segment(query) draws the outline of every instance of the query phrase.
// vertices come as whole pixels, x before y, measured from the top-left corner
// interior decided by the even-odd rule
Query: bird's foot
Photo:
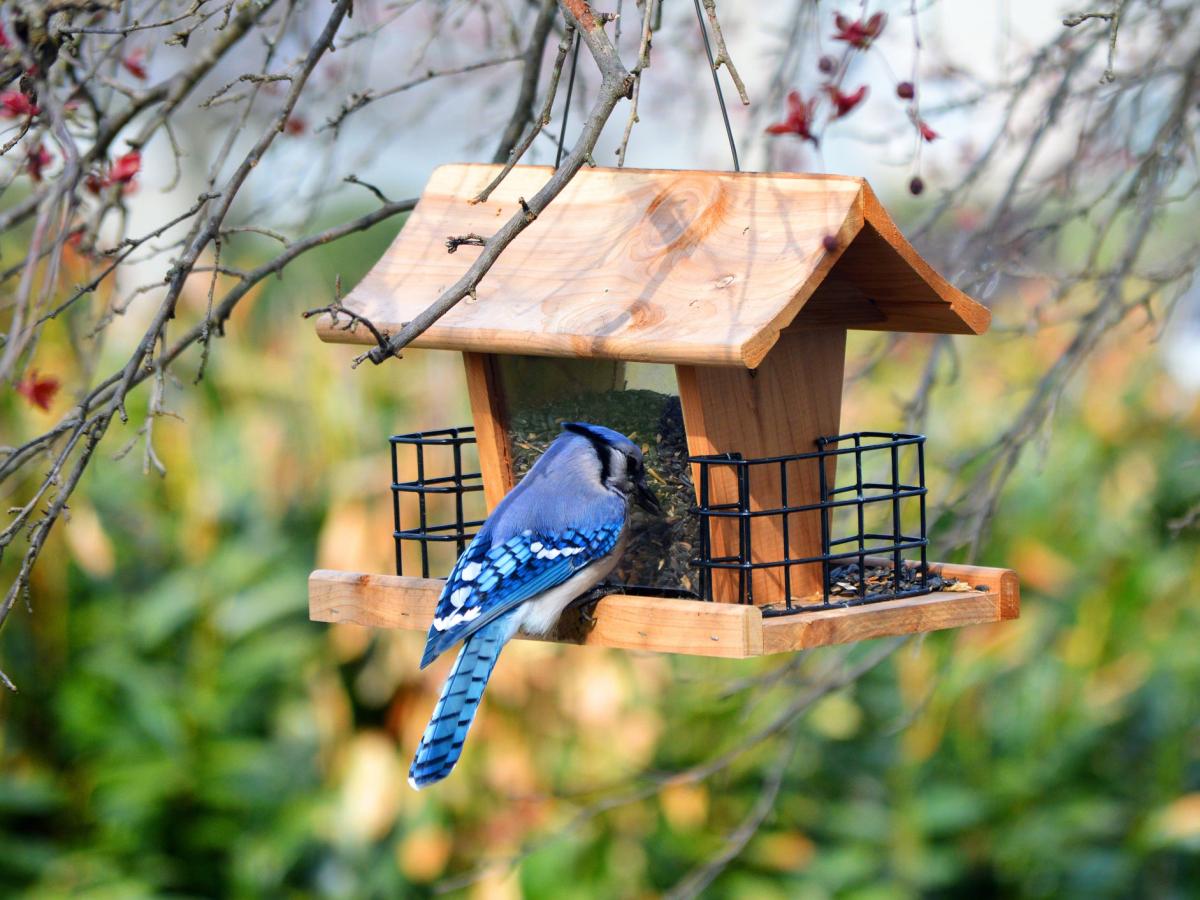
[[[596,604],[607,595],[618,593],[622,590],[621,586],[608,583],[603,583],[594,587],[570,603],[568,608],[577,609],[579,618],[585,622],[589,627],[595,624],[594,612]]]

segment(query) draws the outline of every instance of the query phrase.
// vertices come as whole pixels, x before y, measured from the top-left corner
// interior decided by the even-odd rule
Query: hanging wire
[[[741,172],[735,143],[725,101],[715,65],[709,38],[701,9],[700,0],[694,0],[694,4],[715,89],[733,161],[734,172]]]
[[[575,80],[577,63],[580,46],[580,33],[576,31],[574,39],[574,45],[568,81],[568,86],[564,106],[563,115],[556,155],[555,168],[559,166],[563,153],[565,137],[573,88]]]
[[[694,0],[697,17],[726,133],[735,172],[741,172],[735,143],[725,101],[715,65],[710,42],[699,0]],[[555,168],[560,165],[563,153],[570,106],[575,80],[580,44],[580,36],[577,30],[574,39],[574,44],[563,115],[556,153]],[[662,6],[660,2],[658,9],[660,16]]]

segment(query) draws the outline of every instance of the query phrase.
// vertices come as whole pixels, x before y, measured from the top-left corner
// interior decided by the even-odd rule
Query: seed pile
[[[618,390],[583,394],[532,407],[510,411],[510,436],[515,476],[522,477],[551,442],[560,435],[562,422],[579,421],[601,424],[625,434],[642,449],[648,482],[663,510],[661,515],[651,514],[635,506],[631,513],[630,544],[610,580],[628,585],[696,589],[696,577],[690,561],[697,549],[698,518],[691,510],[696,500],[687,458],[686,438],[679,397],[646,390]]]
[[[912,565],[902,565],[898,591],[902,593],[927,587],[930,592],[944,591],[951,592],[987,591],[986,586],[973,586],[962,580],[945,578],[931,569],[928,573],[927,581],[921,581],[919,567]],[[863,579],[857,562],[830,569],[829,604],[833,606],[858,599]],[[865,569],[865,595],[886,597],[898,593],[891,565],[868,565]],[[824,602],[824,596],[818,592],[807,596],[792,598],[793,607],[821,606]],[[783,604],[772,604],[770,608],[781,608]]]
[[[849,598],[858,597],[864,583],[866,595],[892,594],[898,590],[893,576],[894,570],[891,565],[867,566],[862,574],[866,577],[860,577],[860,570],[856,562],[831,569],[830,576],[830,597]],[[919,567],[901,566],[898,591],[903,592],[928,586],[932,590],[941,590],[942,577],[930,572],[928,576],[928,585],[922,583]]]

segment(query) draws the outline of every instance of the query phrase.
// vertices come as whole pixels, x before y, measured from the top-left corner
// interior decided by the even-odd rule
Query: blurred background
[[[724,35],[754,103],[745,110],[726,86],[746,167],[866,175],[902,226],[950,279],[994,309],[990,334],[950,341],[851,333],[843,424],[848,429],[920,428],[929,436],[930,492],[937,509],[931,558],[1016,568],[1023,587],[1021,619],[909,640],[742,661],[659,656],[518,641],[504,651],[458,770],[438,788],[414,793],[404,777],[450,660],[418,672],[423,635],[308,622],[305,579],[313,568],[392,572],[388,434],[469,422],[461,360],[453,354],[407,350],[403,359],[351,369],[355,348],[323,345],[299,312],[329,302],[336,276],[352,286],[384,252],[402,216],[310,252],[255,288],[236,309],[196,386],[196,359],[183,363],[152,434],[166,477],[144,473],[142,449],[114,459],[146,413],[147,391],[130,396],[131,424],[102,448],[34,571],[28,611],[21,602],[0,636],[0,660],[20,693],[0,692],[0,894],[40,897],[234,896],[419,897],[449,890],[470,896],[647,897],[705,889],[712,897],[1193,896],[1200,870],[1200,293],[1195,283],[1197,18],[1187,5],[1129,3],[1113,81],[1105,83],[1107,22],[1067,27],[1050,3],[871,4],[891,16],[877,43],[853,62],[846,86],[870,85],[864,106],[829,124],[818,148],[798,134],[765,137],[789,89],[818,94],[822,53],[842,52],[831,3],[760,4],[723,12]],[[318,128],[353,91],[522,46],[532,6],[509,3],[510,34],[470,3],[358,4],[353,26],[374,34],[334,55],[319,98],[261,167],[275,177],[248,181],[244,220],[305,235],[372,210],[369,193],[322,182],[354,173],[392,197],[413,196],[440,162],[489,158],[515,91],[515,74],[457,75],[372,103],[337,131]],[[667,3],[627,157],[630,165],[726,168],[728,156],[691,5]],[[190,106],[181,120],[182,188],[166,138],[148,144],[128,215],[140,234],[194,200],[206,169],[206,118]],[[42,432],[71,408],[69,388],[43,410],[13,390],[0,397],[2,444]],[[75,328],[45,329],[33,361],[69,384],[80,375]],[[109,329],[100,357],[119,365],[144,326],[135,307]],[[222,248],[224,266],[244,271],[272,257],[270,242],[251,234]],[[934,142],[921,141],[894,87],[916,72]],[[182,293],[181,319],[204,315],[210,278],[193,278]],[[64,256],[63,284],[84,282],[98,264],[84,253]],[[597,81],[584,53],[573,113],[579,123]],[[145,38],[152,79],[172,66],[171,49]],[[641,9],[628,1],[622,49],[635,51]],[[6,265],[22,259],[25,231],[0,236]],[[601,147],[609,165],[625,121],[621,108]],[[157,276],[129,267],[111,297]],[[529,161],[552,162],[554,142],[540,139]],[[297,14],[314,31],[328,13],[320,6]]]

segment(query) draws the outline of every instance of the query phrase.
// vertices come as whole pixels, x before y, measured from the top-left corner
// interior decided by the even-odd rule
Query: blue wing
[[[622,517],[593,526],[566,529],[552,536],[528,529],[494,546],[484,532],[480,533],[459,559],[449,577],[439,600],[421,664],[422,669],[445,650],[476,632],[517,605],[565,582],[575,573],[612,552],[616,546],[625,523]]]

